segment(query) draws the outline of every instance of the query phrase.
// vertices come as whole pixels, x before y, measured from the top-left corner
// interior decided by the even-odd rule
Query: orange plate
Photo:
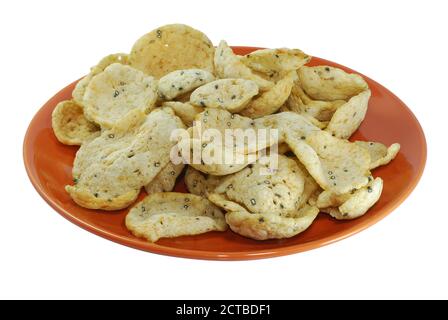
[[[365,121],[351,139],[379,141],[388,145],[398,141],[401,145],[401,151],[391,163],[374,171],[374,176],[381,176],[384,180],[383,193],[378,203],[363,217],[350,221],[337,221],[324,214],[320,214],[310,228],[299,235],[289,239],[280,240],[258,241],[247,239],[232,232],[212,232],[197,236],[187,236],[170,239],[162,239],[155,243],[149,243],[132,235],[125,227],[124,220],[127,210],[123,210],[112,213],[82,208],[74,203],[64,189],[65,185],[72,183],[71,170],[77,147],[65,146],[58,142],[51,129],[51,113],[58,102],[71,98],[71,93],[76,83],[72,83],[54,96],[41,108],[30,123],[24,142],[24,161],[27,172],[32,183],[41,196],[60,214],[84,229],[115,242],[135,248],[155,253],[190,258],[224,260],[237,260],[256,259],[286,255],[316,248],[340,240],[356,233],[372,225],[387,215],[409,195],[416,185],[423,172],[426,159],[426,144],[423,131],[416,118],[403,102],[387,89],[371,79],[365,77],[372,92],[368,111]],[[313,58],[309,65],[320,65],[324,64],[341,68],[349,72],[353,70],[320,58]],[[236,54],[246,54],[256,49],[251,47],[234,47]],[[175,191],[186,192],[185,186],[182,180],[176,185]]]

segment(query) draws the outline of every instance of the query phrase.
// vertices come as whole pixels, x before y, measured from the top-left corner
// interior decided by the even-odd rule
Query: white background
[[[447,136],[448,52],[447,47],[448,13],[446,1],[251,1],[42,1],[3,1],[0,10],[0,55],[1,131],[0,166],[2,170],[0,188],[0,298],[158,298],[162,299],[209,298],[245,299],[252,298],[448,298],[448,252],[447,167],[446,162]],[[160,25],[175,22],[185,23],[206,32],[215,43],[224,38],[232,45],[247,45],[271,47],[298,47],[311,54],[339,62],[363,73],[385,85],[407,103],[424,127],[428,144],[428,161],[423,178],[413,194],[387,218],[364,232],[330,246],[286,257],[246,262],[221,262],[199,261],[161,256],[135,250],[115,244],[82,230],[59,216],[37,194],[26,176],[22,159],[23,136],[32,117],[51,96],[67,84],[84,75],[99,58],[113,52],[128,51],[138,37]]]

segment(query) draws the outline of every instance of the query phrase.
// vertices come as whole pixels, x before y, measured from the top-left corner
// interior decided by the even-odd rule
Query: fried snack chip
[[[203,33],[186,25],[180,24],[171,24],[160,27],[141,37],[133,46],[129,59],[130,65],[158,79],[171,72],[176,70],[187,69],[201,69],[214,73],[213,59],[215,50],[212,43],[207,36]]]
[[[242,62],[255,71],[264,74],[270,79],[274,79],[280,76],[281,77],[286,73],[297,70],[311,60],[311,57],[298,49],[278,48],[280,49],[263,49],[254,51],[246,55],[242,58]]]
[[[160,79],[158,85],[159,97],[164,100],[172,100],[177,97],[185,94],[199,87],[215,80],[215,77],[209,71],[197,69],[188,69],[184,70],[177,70],[169,73],[161,78]]]
[[[138,109],[148,113],[154,106],[157,99],[157,82],[151,77],[146,76],[140,71],[131,67],[119,64],[112,64],[101,73],[93,77],[86,89],[84,97],[85,111],[86,117],[106,128],[110,128],[131,110]]]
[[[294,159],[279,155],[277,168],[271,167],[272,155],[261,158],[252,166],[225,178],[207,198],[227,211],[226,220],[232,230],[243,236],[258,240],[289,238],[305,230],[313,222],[319,211],[316,207],[307,205],[302,198],[306,186],[305,175]],[[267,170],[272,174],[261,174]],[[310,193],[308,189],[306,197]]]
[[[167,192],[168,193],[157,193],[149,195],[142,201],[135,205],[130,211],[126,217],[126,226],[135,236],[144,238],[151,242],[155,242],[161,238],[169,238],[190,235],[196,235],[212,231],[225,231],[227,227],[224,216],[220,209],[206,199],[196,195],[191,194]]]
[[[278,165],[276,169],[273,165],[274,155],[261,157],[257,162],[230,176],[225,178],[220,185],[215,188],[214,193],[219,194],[223,194],[229,200],[237,203],[251,212],[264,212],[278,214],[285,214],[296,209],[300,198],[304,189],[304,177],[303,173],[294,160],[288,158],[282,155],[278,155]]]
[[[170,141],[170,134],[174,130],[185,126],[170,108],[153,110],[147,117],[140,109],[132,110],[111,129],[103,131],[99,137],[87,143],[83,144],[77,153],[74,164],[73,171],[74,185],[65,186],[67,191],[75,202],[84,207],[92,209],[115,210],[127,207],[136,199],[142,187],[150,183],[166,165],[170,159],[170,152],[175,143]]]
[[[297,207],[300,208],[304,206],[306,203],[311,204],[310,200],[316,192],[318,192],[320,188],[316,181],[314,179],[308,172],[302,163],[295,157],[291,158],[295,161],[299,169],[301,174],[304,178],[304,189],[300,198],[299,199]]]
[[[253,120],[255,128],[269,128],[278,129],[280,138],[279,143],[283,143],[287,135],[288,135],[290,139],[295,139],[304,140],[303,136],[304,137],[314,132],[321,131],[318,127],[315,126],[303,116],[293,112],[283,112],[271,115],[270,115],[257,119]]]
[[[258,94],[258,86],[254,81],[241,79],[221,79],[209,83],[200,87],[193,92],[190,97],[190,103],[197,106],[212,108],[219,108],[227,110],[233,113],[238,112],[245,108],[254,96]]]
[[[185,183],[187,188],[190,193],[195,194],[201,196],[206,196],[210,193],[213,192],[216,187],[222,181],[222,177],[210,175],[206,175],[190,166],[188,166],[184,178]]]
[[[174,164],[170,161],[158,174],[150,183],[145,186],[145,191],[149,194],[161,192],[169,192],[173,190],[175,186],[176,180],[183,170],[185,166],[183,163],[178,164]]]
[[[300,81],[296,80],[292,88],[291,93],[288,99],[287,104],[290,110],[297,113],[304,115],[308,115],[318,120],[319,122],[324,121],[329,121],[332,117],[337,108],[346,103],[346,101],[342,100],[326,101],[314,100],[309,97],[303,90],[300,84]]]
[[[276,138],[268,129],[262,134],[254,137],[249,134],[257,131],[244,131],[247,129],[256,129],[256,123],[252,119],[233,114],[223,109],[208,108],[196,117],[194,126],[190,128],[190,136],[179,141],[178,147],[181,152],[184,161],[203,173],[217,175],[226,175],[237,172],[256,160],[260,156],[259,151],[263,150],[278,142]],[[226,129],[236,129],[235,131],[230,130],[230,136],[226,136]],[[206,131],[216,133],[216,135],[204,135]],[[194,154],[199,154],[199,158],[193,158]],[[241,133],[238,137],[234,134]],[[262,127],[259,129],[266,129]]]
[[[311,67],[303,66],[298,71],[300,82],[304,90],[312,99],[328,101],[339,100],[348,100],[352,97],[368,89],[368,85],[362,77],[356,74],[349,74],[342,70],[334,67],[326,66],[319,66]]]
[[[368,106],[368,102],[370,98],[371,94],[370,90],[366,90],[357,95],[353,97],[346,103],[342,105],[336,110],[328,124],[325,130],[337,137],[343,139],[348,139],[359,127],[361,123],[364,119],[367,111]]]
[[[68,145],[80,145],[93,139],[100,135],[100,128],[95,123],[91,122],[85,118],[83,108],[78,104],[72,100],[67,100],[59,103],[53,111],[52,116],[52,128],[58,140],[62,143]]]
[[[175,113],[183,122],[187,127],[191,127],[193,124],[194,120],[196,116],[204,111],[203,107],[194,106],[189,103],[186,103],[174,101],[170,101],[168,102],[164,102],[161,107],[168,107],[172,109]]]
[[[321,208],[321,211],[328,213],[333,217],[339,220],[346,220],[358,218],[366,213],[379,199],[381,195],[383,186],[383,182],[381,178],[376,178],[370,182],[367,186],[361,188],[335,201],[334,206],[330,207]]]
[[[218,146],[221,153],[219,160],[215,161],[215,159],[206,157],[210,155],[218,148],[213,143],[207,144],[201,140],[192,138],[193,139],[183,139],[178,142],[177,146],[184,161],[197,170],[207,174],[221,176],[231,174],[240,171],[251,163],[255,162],[258,156],[256,153],[246,154],[238,153],[236,149],[222,145]],[[193,155],[197,154],[198,147],[194,148],[194,146],[202,146],[202,149],[200,150],[199,159],[195,159]]]
[[[356,141],[355,140],[355,144],[368,151],[371,159],[369,169],[371,170],[383,165],[387,164],[395,158],[398,153],[400,149],[400,144],[396,143],[392,144],[390,147],[386,147],[384,144],[376,142]]]
[[[283,112],[253,120],[235,115],[231,115],[223,110],[209,109],[198,116],[198,121],[206,127],[215,128],[219,130],[224,130],[226,125],[230,128],[243,128],[250,127],[256,129],[266,128],[278,129],[279,133],[278,141],[267,140],[261,145],[265,148],[272,146],[271,142],[280,143],[286,142],[293,152],[320,186],[326,190],[330,189],[339,194],[346,193],[354,188],[358,189],[368,183],[370,157],[367,151],[352,143],[332,136],[327,132],[320,130],[301,115],[291,112]],[[246,153],[259,151],[260,143],[247,143],[244,147]],[[217,174],[199,166],[193,166],[204,173]],[[236,152],[230,146],[226,146],[228,152]],[[237,167],[243,169],[249,162]],[[233,173],[229,169],[222,175]]]
[[[319,213],[319,209],[313,206],[305,205],[305,206],[292,213],[288,216],[284,216],[276,214],[266,213],[249,213],[246,211],[236,211],[228,212],[225,217],[232,231],[246,237],[257,240],[280,239],[292,237],[306,230],[313,222]]]
[[[90,73],[79,81],[76,85],[72,93],[73,100],[81,106],[83,106],[83,98],[87,87],[92,78],[96,75],[104,71],[105,68],[114,63],[120,63],[124,65],[128,65],[128,55],[123,53],[112,54],[107,56],[100,60],[100,62],[95,66],[91,68]]]
[[[340,194],[346,193],[353,189],[357,189],[368,184],[370,157],[366,151],[353,143],[333,137],[328,133],[324,131],[314,131],[307,135],[305,134],[298,139],[295,134],[286,134],[286,142],[297,157],[320,186],[325,190],[330,190],[335,193]]]
[[[273,87],[274,83],[265,79],[258,75],[257,75],[247,66],[240,60],[239,56],[235,55],[232,50],[225,41],[221,41],[215,53],[214,59],[215,69],[216,75],[223,79],[230,78],[251,80],[256,83],[261,91],[265,91]]]
[[[279,110],[279,112],[292,112],[296,113],[300,115],[304,118],[310,123],[316,127],[320,129],[325,129],[328,124],[329,121],[320,121],[315,118],[309,114],[305,112],[303,112],[299,109],[292,107],[291,108],[288,104],[284,104]]]
[[[295,71],[291,71],[285,75],[285,77],[278,81],[272,88],[267,91],[262,93],[251,102],[241,113],[244,117],[245,116],[252,118],[257,118],[274,113],[284,104],[290,95],[292,87],[297,76]]]

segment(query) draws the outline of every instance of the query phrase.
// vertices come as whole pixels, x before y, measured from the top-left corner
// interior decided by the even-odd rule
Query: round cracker
[[[328,101],[341,100],[348,100],[352,97],[368,89],[368,85],[360,75],[347,73],[341,69],[328,66],[317,66],[311,67],[303,66],[298,71],[298,75],[303,89],[311,99]]]
[[[275,78],[277,75],[291,71],[295,71],[310,61],[311,57],[298,49],[279,48],[277,49],[262,49],[254,51],[246,55],[242,59],[242,61],[253,70],[267,75],[271,79]]]
[[[85,118],[83,108],[78,104],[72,100],[62,101],[57,105],[52,114],[52,126],[57,139],[62,143],[68,145],[80,145],[87,141],[89,141],[100,135],[100,128],[94,123],[89,121]]]
[[[177,178],[182,172],[185,166],[183,163],[178,164],[174,164],[170,161],[159,173],[150,183],[145,186],[145,191],[149,194],[160,192],[169,192],[173,190],[175,186]]]
[[[171,72],[160,79],[158,85],[158,91],[160,99],[165,100],[172,100],[177,97],[185,94],[216,79],[209,71],[198,69],[187,69],[185,70],[179,70]]]
[[[270,89],[262,94],[251,102],[248,107],[241,112],[242,115],[252,118],[257,118],[274,113],[285,103],[289,96],[295,80],[297,76],[295,71],[290,71],[285,77],[280,80]]]
[[[245,108],[254,96],[258,94],[258,87],[256,83],[250,80],[238,79],[221,79],[209,83],[200,87],[193,92],[190,97],[190,101],[193,105],[212,108],[218,108],[227,110],[231,112],[238,112]]]
[[[388,147],[381,143],[375,142],[359,141],[355,141],[355,144],[363,148],[369,152],[370,158],[370,165],[369,169],[371,170],[383,165],[387,164],[395,158],[398,153],[400,149],[400,143],[395,143]]]
[[[196,235],[211,231],[225,231],[227,227],[224,216],[220,209],[208,200],[197,195],[181,193],[168,192],[151,194],[132,208],[126,217],[126,226],[135,236],[144,238],[149,241],[154,242],[161,238],[169,238],[188,235]]]
[[[214,193],[225,195],[228,200],[238,203],[249,211],[255,213],[286,214],[295,210],[298,208],[298,204],[304,190],[305,175],[294,160],[282,155],[273,155],[260,158],[257,162],[234,174],[224,179],[222,183],[214,189]],[[277,156],[277,169],[274,165]]]
[[[87,118],[92,120],[104,127],[109,128],[126,115],[130,111],[134,109],[139,109],[147,113],[153,108],[157,99],[157,83],[153,77],[146,76],[144,73],[134,68],[116,63],[111,65],[98,75],[94,76],[88,85],[84,96],[85,112]]]
[[[265,214],[243,212],[231,212],[226,214],[226,221],[229,225],[232,231],[246,237],[257,240],[280,239],[292,237],[306,230],[311,225],[318,214],[319,210],[313,206],[306,205],[289,217],[269,213]]]
[[[189,26],[181,24],[171,24],[160,27],[154,30],[140,38],[134,45],[131,51],[130,58],[130,65],[144,72],[149,75],[159,78],[173,71],[183,69],[203,69],[213,73],[214,69],[213,65],[214,49],[213,44],[205,34]]]
[[[250,80],[254,81],[257,84],[261,91],[264,91],[269,89],[274,85],[273,82],[267,80],[256,74],[247,66],[241,61],[240,56],[234,54],[232,49],[228,45],[225,41],[221,41],[215,53],[214,61],[216,73],[219,77],[223,79],[228,78],[236,78]]]
[[[111,54],[101,59],[96,66],[92,67],[90,73],[79,81],[76,85],[72,93],[73,100],[80,105],[83,106],[83,98],[87,87],[92,78],[96,75],[102,72],[106,68],[110,65],[114,63],[119,63],[124,65],[128,65],[128,55],[123,53],[117,53],[115,54]]]
[[[173,111],[168,108],[160,108],[147,115],[137,109],[133,110],[110,130],[104,130],[98,138],[82,145],[76,155],[73,168],[74,185],[66,186],[66,190],[77,204],[90,209],[115,210],[121,209],[131,204],[139,194],[141,187],[149,184],[170,161],[170,152],[175,143],[170,140],[170,135],[174,130],[184,128],[183,124],[179,118],[175,116]]]
[[[204,111],[204,108],[191,105],[190,103],[186,103],[175,101],[171,101],[167,102],[163,102],[162,107],[170,107],[175,113],[183,122],[187,127],[191,127],[192,126],[196,116]]]
[[[187,188],[190,193],[198,195],[203,196],[207,195],[214,190],[216,186],[220,183],[222,177],[210,175],[206,175],[190,166],[188,166],[185,175],[184,180]]]

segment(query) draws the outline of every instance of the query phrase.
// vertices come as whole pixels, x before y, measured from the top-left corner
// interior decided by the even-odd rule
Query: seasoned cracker
[[[173,130],[185,127],[180,119],[176,117],[170,108],[153,110],[148,116],[138,109],[133,110],[118,122],[113,128],[103,131],[99,137],[87,143],[83,144],[77,153],[73,168],[74,185],[66,186],[66,190],[77,204],[90,209],[117,210],[124,208],[131,204],[137,197],[142,187],[150,183],[166,165],[170,159],[170,152],[175,143],[170,140],[170,135]]]
[[[244,117],[245,116],[252,118],[257,118],[274,113],[285,103],[289,96],[291,92],[292,87],[297,76],[295,71],[290,71],[286,76],[277,82],[272,88],[256,97],[241,113]]]
[[[214,61],[216,74],[223,79],[227,78],[244,79],[254,81],[258,86],[261,91],[265,91],[273,87],[274,83],[263,78],[255,73],[240,60],[239,56],[235,55],[232,50],[225,41],[221,41],[215,53]]]
[[[217,80],[200,87],[193,92],[190,97],[190,103],[194,105],[203,107],[224,109],[234,113],[238,112],[245,108],[246,106],[254,96],[258,94],[258,87],[255,82],[249,80],[239,79],[220,79],[222,80]]]
[[[130,211],[126,217],[126,226],[135,236],[144,238],[151,242],[155,242],[161,238],[170,238],[189,235],[196,235],[212,231],[224,231],[228,228],[224,216],[220,209],[206,199],[196,195],[191,194],[167,192],[168,193],[157,193],[149,195],[142,201],[135,205]]]
[[[213,59],[215,50],[212,43],[205,34],[189,26],[181,24],[171,24],[160,27],[141,37],[133,46],[129,59],[130,65],[142,71],[148,75],[152,76],[158,79],[171,72],[176,70],[187,69],[201,69],[214,73]]]
[[[379,199],[381,195],[383,187],[383,182],[381,178],[377,178],[373,180],[366,186],[346,195],[337,201],[335,201],[332,207],[321,208],[321,211],[328,213],[333,217],[339,220],[348,220],[357,218],[365,214]]]
[[[52,116],[52,128],[58,140],[62,143],[68,145],[80,145],[93,139],[100,135],[100,128],[95,123],[91,122],[85,118],[83,108],[78,104],[72,100],[60,102],[53,111]]]
[[[273,155],[260,158],[257,162],[230,176],[225,178],[215,189],[213,193],[222,194],[230,201],[237,203],[251,212],[282,214],[286,214],[298,208],[298,203],[303,192],[304,188],[304,175],[295,161],[282,155]],[[278,164],[277,168],[271,166],[274,157],[278,157]]]
[[[196,116],[204,111],[204,109],[205,108],[192,105],[190,103],[186,103],[174,101],[169,101],[171,102],[164,102],[161,107],[170,107],[175,113],[183,122],[187,127],[191,127],[192,126]]]
[[[310,61],[311,57],[298,49],[278,48],[280,49],[263,49],[254,51],[246,55],[242,59],[242,61],[253,70],[267,75],[270,79],[274,79],[291,71],[295,71]]]
[[[83,106],[83,98],[87,87],[92,78],[96,75],[102,72],[105,68],[114,63],[119,63],[124,65],[128,65],[128,55],[123,53],[119,53],[113,54],[107,56],[100,60],[98,64],[90,69],[90,73],[79,81],[72,92],[73,100],[81,106]]]
[[[275,138],[275,136],[271,136],[269,130],[265,131],[265,135],[260,134],[256,137],[250,138],[250,133],[256,132],[248,129],[257,129],[256,122],[251,119],[234,114],[222,109],[218,109],[208,108],[196,117],[194,126],[190,128],[190,136],[181,139],[177,145],[180,150],[184,161],[203,173],[217,175],[226,175],[240,171],[249,164],[256,161],[260,155],[258,151],[263,150],[278,142]],[[226,138],[226,129],[241,129],[239,133],[247,133],[247,135],[235,136],[236,131],[230,130],[230,137]],[[207,136],[202,134],[211,129],[220,136]],[[212,153],[216,158],[212,160]],[[199,155],[197,159],[192,156]],[[262,124],[261,128],[265,129]]]
[[[84,96],[85,111],[86,117],[106,128],[110,128],[130,111],[134,109],[138,109],[146,113],[153,109],[157,98],[157,82],[151,77],[146,76],[142,72],[131,67],[119,64],[112,64],[101,73],[93,77],[86,88],[86,92]]]
[[[333,115],[327,126],[325,130],[332,134],[332,135],[342,139],[347,139],[357,130],[364,119],[366,114],[371,93],[370,90],[367,90],[353,97],[346,103],[340,106]]]
[[[303,66],[298,71],[300,82],[304,90],[312,99],[328,101],[339,100],[348,100],[352,97],[368,89],[368,85],[360,75],[347,73],[340,69],[328,66],[317,66],[311,67]]]
[[[303,90],[300,85],[300,81],[295,81],[295,82],[292,88],[291,93],[287,101],[287,104],[290,110],[298,113],[304,115],[308,115],[313,118],[314,118],[320,122],[325,121],[329,121],[332,117],[335,111],[342,105],[347,102],[344,100],[324,101],[311,99]]]
[[[355,141],[355,144],[368,151],[370,156],[370,170],[374,169],[380,166],[387,164],[395,158],[398,153],[400,149],[400,144],[395,143],[388,147],[381,143],[375,142]]]
[[[174,164],[170,161],[158,174],[150,183],[145,186],[145,191],[149,194],[161,192],[169,192],[173,190],[176,184],[176,180],[183,170],[185,166],[183,163],[178,164]]]
[[[258,240],[279,239],[290,238],[304,231],[313,223],[319,212],[317,208],[313,206],[306,205],[288,216],[288,217],[276,214],[268,213],[250,213],[242,211],[230,212],[226,214],[226,221],[229,225],[232,231],[248,238]]]
[[[368,183],[370,158],[367,152],[353,143],[333,137],[328,133],[324,131],[315,131],[298,139],[288,134],[286,136],[286,143],[288,143],[294,153],[306,168],[311,175],[324,190],[330,190],[338,194],[346,193],[353,189],[360,188]]]
[[[158,87],[159,97],[163,100],[172,100],[177,97],[187,93],[197,88],[215,80],[215,77],[209,71],[197,69],[188,69],[184,70],[178,70],[171,72],[159,79]]]
[[[218,148],[212,143],[206,143],[198,139],[191,138],[189,139],[183,139],[177,143],[177,147],[180,152],[184,162],[189,164],[193,168],[206,174],[221,176],[231,174],[240,171],[248,165],[256,161],[258,156],[256,153],[245,154],[243,153],[239,153],[235,148],[222,145]],[[221,155],[216,162],[215,159],[206,157],[214,152],[212,150],[221,150]],[[193,146],[199,146],[199,159],[194,159],[195,151],[193,150]]]
[[[184,181],[186,185],[189,192],[201,196],[206,196],[210,193],[214,191],[215,187],[221,182],[222,177],[210,175],[207,175],[197,170],[190,166],[188,167],[185,174]]]

